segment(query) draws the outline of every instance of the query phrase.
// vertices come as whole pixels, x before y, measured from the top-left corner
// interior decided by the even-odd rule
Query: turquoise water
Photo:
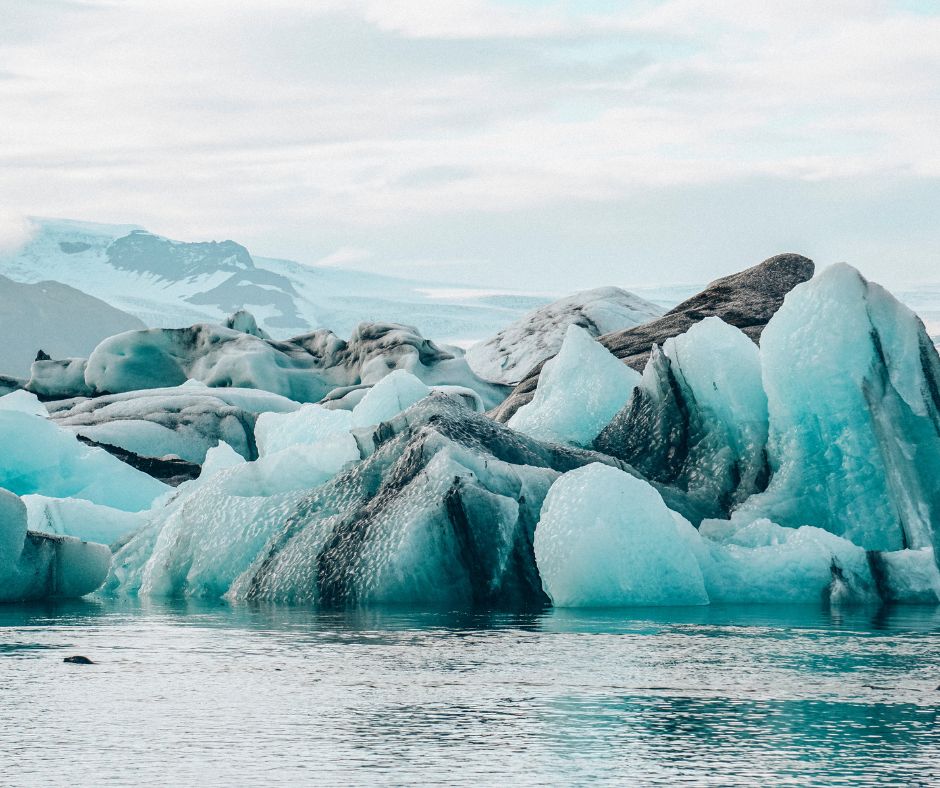
[[[834,613],[813,608],[706,608],[617,611],[589,614],[550,610],[530,615],[429,613],[401,611],[332,614],[285,608],[91,602],[0,607],[0,784],[12,785],[428,784],[804,785],[940,785],[940,610],[914,607]],[[98,663],[87,667],[62,663],[68,655],[83,654]]]

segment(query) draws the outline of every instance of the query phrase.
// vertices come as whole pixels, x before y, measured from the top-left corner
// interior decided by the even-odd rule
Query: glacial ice
[[[41,416],[17,410],[0,410],[0,434],[4,439],[3,451],[0,455],[0,486],[18,495],[38,494],[59,498],[78,498],[125,511],[134,512],[149,508],[154,500],[169,489],[166,485],[116,459],[102,449],[82,445],[73,434]]]
[[[130,512],[73,497],[57,498],[40,495],[24,495],[21,499],[27,508],[28,530],[48,534],[74,537],[87,541],[109,545],[119,541],[144,525],[148,512]]]
[[[352,412],[352,427],[365,427],[378,424],[388,420],[430,394],[430,389],[413,375],[403,370],[395,370],[377,382],[354,408]]]
[[[595,336],[632,327],[660,317],[663,311],[656,305],[622,289],[614,287],[604,287],[573,294],[526,314],[487,340],[476,343],[467,351],[467,360],[472,370],[483,379],[502,384],[514,385],[539,364],[556,355],[562,344],[569,326],[577,325]]]
[[[108,573],[112,552],[104,545],[85,542],[69,537],[34,533],[27,530],[27,508],[15,494],[0,488],[0,602],[16,601],[57,597],[78,597],[94,591],[102,585]]]
[[[596,449],[631,464],[647,478],[688,492],[694,508],[683,513],[697,523],[705,517],[725,517],[746,498],[766,486],[767,470],[765,452],[768,428],[767,399],[762,386],[760,357],[757,346],[740,330],[713,316],[699,322],[683,334],[666,340],[661,351],[654,347],[640,383],[627,404],[593,442]]]
[[[587,447],[624,405],[641,378],[637,372],[622,363],[579,326],[571,325],[567,330],[561,349],[556,356],[545,364],[534,398],[516,412],[508,422],[510,427],[538,439]]]
[[[66,400],[48,403],[51,418],[59,425],[97,442],[118,446],[141,456],[156,457],[174,455],[190,462],[202,464],[208,450],[220,441],[226,442],[248,460],[257,457],[254,433],[258,414],[290,413],[300,407],[298,403],[275,394],[250,389],[210,388],[197,381],[188,381],[177,387],[151,389],[97,397],[93,399]]]
[[[567,473],[554,483],[545,500],[534,536],[535,556],[544,589],[555,605],[563,607],[594,607],[707,604],[709,600],[698,560],[680,533],[680,526],[657,491],[646,482],[610,466],[592,464]]]
[[[854,269],[841,263],[825,270],[814,279],[793,289],[765,330],[761,341],[763,380],[769,403],[769,459],[772,476],[767,490],[746,500],[733,515],[742,521],[766,517],[784,526],[814,525],[841,536],[866,549],[884,551],[940,547],[940,360],[919,319],[879,286],[868,282]]]
[[[251,468],[291,450],[317,454],[318,444],[300,444],[217,474],[191,495],[185,485],[168,509],[121,548],[107,587],[113,593],[209,596],[342,606],[380,602],[454,606],[487,605],[542,605],[545,601],[532,548],[532,537],[543,498],[560,473],[602,458],[596,454],[535,441],[468,409],[450,396],[431,394],[356,442],[366,459],[346,466],[337,476],[316,487],[314,478],[305,489],[273,491],[258,478],[244,478]]]
[[[258,454],[262,456],[268,455],[294,445],[313,444],[338,433],[349,432],[353,425],[353,415],[347,410],[329,410],[317,404],[305,404],[295,411],[286,413],[263,413],[258,417],[254,431]]]
[[[58,398],[112,394],[183,384],[188,379],[195,379],[210,387],[259,389],[300,402],[318,402],[336,390],[376,383],[393,370],[407,370],[429,386],[452,385],[473,389],[487,407],[498,405],[509,391],[506,387],[479,379],[471,370],[460,349],[438,345],[422,336],[413,327],[387,323],[360,323],[346,342],[325,328],[281,342],[221,325],[198,324],[185,328],[130,331],[110,337],[99,344],[87,359],[47,360],[34,362],[27,389],[43,396]],[[230,321],[234,327],[252,329],[247,316],[235,314]]]

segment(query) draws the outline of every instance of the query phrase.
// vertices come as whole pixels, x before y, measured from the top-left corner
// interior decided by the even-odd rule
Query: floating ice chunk
[[[728,521],[704,521],[700,529],[701,543],[697,551],[709,596],[713,602],[760,603],[800,603],[877,601],[877,590],[870,572],[866,551],[847,540],[815,527],[786,528],[764,518],[742,526]]]
[[[101,449],[87,446],[79,442],[74,435],[42,417],[13,410],[0,410],[0,432],[5,442],[0,456],[0,486],[20,495],[35,493],[60,498],[76,497],[126,511],[139,511],[149,508],[155,499],[170,489],[166,485],[120,461]]]
[[[66,358],[68,359],[35,361],[31,366],[31,374],[26,386],[31,392],[50,398],[57,398],[83,396],[91,396],[95,390],[85,382],[85,375],[87,360],[80,358]]]
[[[415,376],[403,370],[395,370],[380,379],[354,408],[352,412],[352,427],[365,427],[386,421],[430,394],[430,389]]]
[[[55,498],[39,495],[26,495],[21,498],[27,509],[29,530],[54,535],[75,537],[84,540],[109,545],[117,542],[140,528],[146,522],[147,512],[129,512],[97,504],[78,498]]]
[[[487,340],[476,343],[468,350],[466,358],[473,371],[483,379],[503,384],[514,385],[539,364],[557,354],[569,325],[579,325],[594,336],[629,328],[660,317],[663,311],[656,305],[622,289],[614,287],[603,287],[576,293],[528,313]]]
[[[508,423],[510,427],[540,440],[585,446],[590,444],[630,398],[631,393],[641,379],[639,373],[622,363],[580,326],[570,325],[558,355],[544,365],[533,400],[515,413]]]
[[[697,560],[677,522],[657,491],[647,483],[612,467],[595,463],[569,472],[556,481],[546,497],[535,533],[534,546],[536,559],[544,589],[556,606],[587,607],[707,604],[709,600]]]
[[[254,431],[257,414],[269,411],[277,413],[290,412],[300,407],[295,401],[267,392],[247,389],[209,388],[200,383],[187,383],[177,387],[144,390],[89,399],[50,403],[51,419],[75,432],[98,442],[114,445],[145,457],[160,457],[172,454],[201,465],[209,448],[221,441],[226,442],[247,459],[255,458]]]
[[[907,550],[869,554],[869,558],[877,584],[883,600],[891,602],[936,603],[940,602],[940,573],[932,548],[922,548],[915,550]]]
[[[347,432],[352,428],[353,416],[348,410],[330,410],[316,404],[308,404],[291,413],[266,413],[260,414],[255,426],[255,439],[259,455],[264,456],[294,445],[313,444],[337,433]]]
[[[734,507],[766,484],[767,473],[765,452],[768,428],[767,400],[763,390],[758,348],[742,331],[711,316],[694,325],[687,332],[666,341],[661,352],[655,348],[644,371],[642,381],[627,404],[597,438],[594,448],[630,463],[647,478],[687,492],[695,505],[694,522],[706,517],[727,516]]]
[[[27,532],[27,509],[18,497],[4,489],[0,489],[0,601],[15,601],[56,597],[77,597],[92,592],[102,585],[109,571],[111,556],[110,550],[104,545],[84,542],[74,538]]]
[[[39,416],[46,417],[48,414],[46,407],[41,403],[36,395],[23,390],[17,390],[0,397],[0,410],[12,410]]]
[[[855,269],[841,264],[830,267],[809,282],[795,287],[762,334],[763,383],[768,396],[770,425],[768,452],[773,475],[768,489],[745,502],[734,516],[747,522],[762,515],[788,527],[810,522],[867,549],[885,551],[936,546],[940,535],[940,360],[919,319],[879,286],[867,282]]]
[[[200,473],[199,480],[204,481],[223,470],[240,465],[246,462],[242,456],[226,443],[223,441],[208,450]]]

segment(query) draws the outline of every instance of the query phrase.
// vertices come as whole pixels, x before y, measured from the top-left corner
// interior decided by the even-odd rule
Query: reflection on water
[[[529,614],[420,612],[390,609],[343,613],[277,607],[85,602],[0,607],[0,778],[2,784],[253,784],[275,782],[416,784],[420,782],[546,784],[597,781],[622,784],[940,785],[940,612],[933,608],[854,609],[837,614],[815,608],[705,607],[579,613],[550,609]],[[87,655],[98,664],[82,667],[61,662],[69,654]]]

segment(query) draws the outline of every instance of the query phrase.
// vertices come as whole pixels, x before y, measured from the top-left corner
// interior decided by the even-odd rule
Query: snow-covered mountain
[[[0,334],[3,338],[0,348],[0,375],[24,378],[29,376],[30,366],[40,349],[57,358],[88,355],[101,340],[118,333],[145,327],[140,320],[74,288],[54,281],[42,281],[32,284],[22,284],[0,275]]]
[[[397,322],[417,327],[424,336],[466,344],[491,335],[526,312],[552,299],[515,293],[443,288],[424,283],[337,268],[309,266],[286,260],[256,257],[235,241],[185,243],[157,236],[135,225],[106,225],[64,220],[35,219],[36,230],[29,243],[15,253],[0,256],[0,274],[27,284],[51,279],[75,287],[137,317],[151,327],[178,327],[200,322],[219,322],[238,308],[246,308],[255,315],[260,326],[275,338],[284,338],[325,326],[346,337],[361,320]]]

